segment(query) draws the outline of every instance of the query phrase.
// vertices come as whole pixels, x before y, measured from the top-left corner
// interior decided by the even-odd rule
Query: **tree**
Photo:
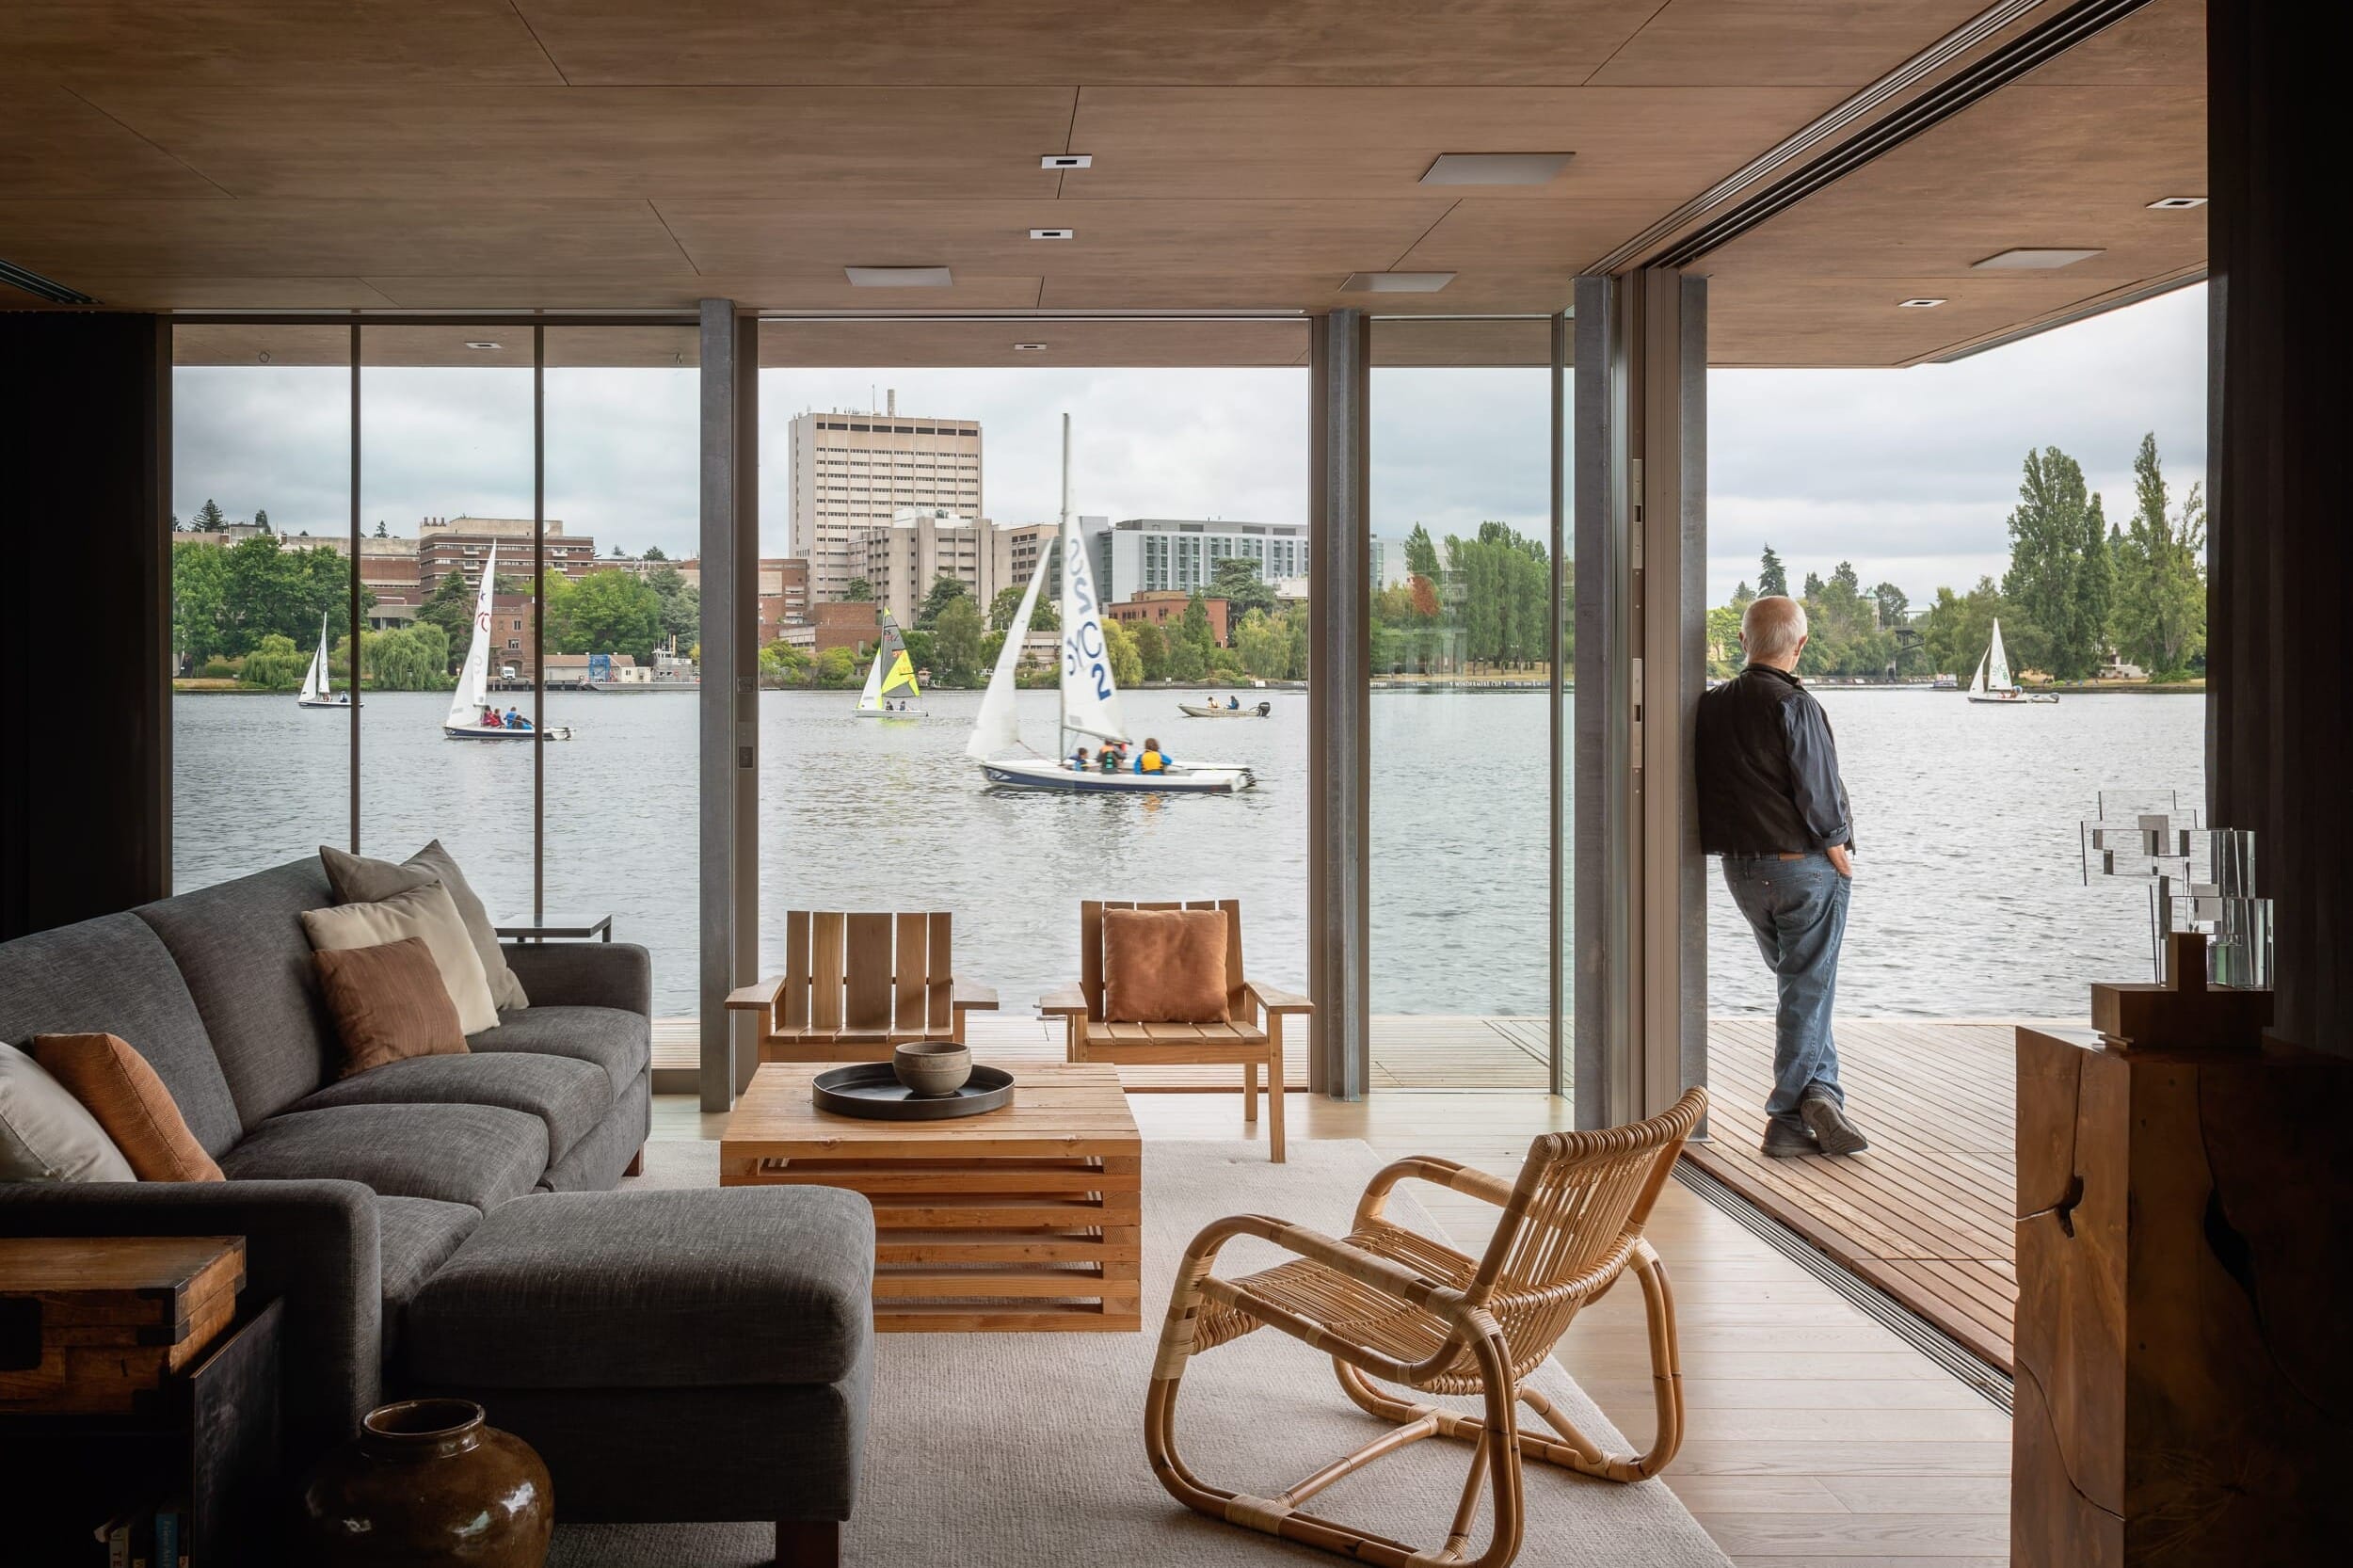
[[[1801,598],[1811,600],[1820,598],[1825,587],[1825,584],[1818,574],[1809,571],[1805,577]]]
[[[1744,579],[1737,584],[1731,600],[1732,606],[1742,610],[1758,596]]]
[[[958,592],[941,595],[942,602],[933,620],[934,654],[939,668],[955,681],[968,681],[982,666],[983,622],[979,612],[960,583],[943,575],[936,583],[954,583]]]
[[[1245,556],[1228,556],[1218,560],[1209,592],[1228,601],[1228,625],[1235,626],[1249,614],[1255,611],[1272,615],[1275,607],[1275,598],[1273,588],[1262,578],[1257,561]]]
[[[569,654],[626,653],[641,664],[650,664],[655,645],[663,635],[663,600],[648,584],[624,569],[604,569],[575,580],[561,575],[549,578],[549,595],[543,613],[546,645],[552,651]]]
[[[769,644],[760,651],[760,672],[761,684],[770,689],[808,684],[813,662],[806,652],[779,640]]]
[[[184,665],[199,664],[223,652],[227,572],[226,551],[206,542],[175,543],[172,550],[174,641]]]
[[[389,537],[385,520],[379,520],[375,531],[374,536],[380,539]]]
[[[1438,552],[1426,528],[1417,521],[1407,536],[1404,547],[1408,573],[1433,581],[1440,568]]]
[[[2092,492],[2084,514],[2080,553],[2073,586],[2071,625],[2074,635],[2083,641],[2085,656],[2079,679],[2097,674],[2112,641],[2111,627],[2116,567],[2108,546],[2109,526],[2105,516],[2103,497]]]
[[[616,543],[610,547],[608,553],[612,558],[620,558],[624,554],[619,544]]]
[[[658,546],[649,547],[644,552],[643,558],[648,561],[658,562],[667,561],[667,557],[664,552]],[[616,554],[618,551],[617,544],[616,550]]]
[[[443,576],[417,610],[415,623],[431,625],[442,631],[445,646],[454,657],[471,643],[476,593],[467,584],[461,573],[452,571]]]
[[[1993,624],[1997,617],[2009,618],[1998,584],[1990,577],[1984,577],[1966,596],[1956,596],[1951,587],[1938,587],[1934,601],[1918,622],[1925,650],[1934,673],[1951,674],[1966,684],[1990,646]]]
[[[2013,668],[2036,668],[2061,679],[2080,680],[2096,672],[2105,636],[2106,625],[2087,623],[2086,551],[2090,503],[2080,465],[2056,446],[2025,455],[2018,505],[2010,515],[2011,563],[2000,588],[2007,608],[2016,613],[2017,628],[2005,627],[2005,641],[2012,654]]]
[[[216,532],[227,527],[228,519],[213,499],[208,498],[195,514],[195,530]]]
[[[920,672],[936,668],[936,632],[930,631],[910,629],[903,632],[903,639],[907,648],[911,664]]]
[[[1282,679],[1289,673],[1290,640],[1288,627],[1261,609],[1252,609],[1242,616],[1235,635],[1235,647],[1244,669],[1251,675],[1262,679]]]
[[[1140,658],[1141,679],[1147,680],[1162,680],[1170,678],[1170,639],[1157,623],[1146,621],[1137,623],[1132,632],[1132,638]]]
[[[450,685],[449,669],[451,655],[447,637],[439,626],[420,620],[406,626],[369,635],[363,642],[363,664],[375,687],[379,690],[424,691],[445,689]]]
[[[939,571],[935,577],[917,615],[916,623],[918,627],[936,628],[940,615],[950,602],[961,599],[968,599],[968,591],[962,580],[949,573]]]
[[[1711,608],[1707,613],[1705,637],[1708,676],[1718,679],[1728,679],[1738,673],[1745,664],[1744,650],[1740,642],[1742,607],[1737,603]]]
[[[1905,593],[1892,583],[1882,582],[1872,589],[1872,596],[1877,604],[1880,626],[1892,628],[1904,623],[1908,617],[1909,600]]]
[[[1788,588],[1786,572],[1782,559],[1768,543],[1764,548],[1761,559],[1757,592],[1759,597],[1787,596]]]
[[[660,618],[663,636],[682,648],[693,642],[699,631],[699,588],[688,582],[677,567],[664,564],[648,573],[645,580],[660,601]]]
[[[1133,634],[1125,623],[1114,620],[1102,621],[1107,657],[1114,684],[1131,687],[1141,682],[1144,677],[1143,662]]]
[[[1208,610],[1205,594],[1196,588],[1191,595],[1177,632],[1178,638],[1198,651],[1205,666],[1210,652],[1217,645]]]
[[[2115,539],[2113,623],[2119,654],[2161,678],[2185,673],[2204,650],[2207,594],[2202,567],[2205,521],[2201,487],[2193,484],[2179,513],[2169,516],[2169,496],[2153,434],[2145,436],[2135,462],[2136,508],[2128,528]]]
[[[245,683],[273,690],[294,690],[301,684],[310,663],[310,655],[287,636],[273,632],[263,636],[253,650],[246,655],[240,677]]]
[[[870,602],[874,599],[871,583],[863,577],[850,579],[844,588],[844,600],[851,602]]]
[[[821,651],[813,661],[812,684],[832,689],[841,689],[860,681],[859,664],[852,649],[847,647],[837,647]]]
[[[1025,590],[1022,585],[1008,585],[998,593],[991,601],[987,620],[991,631],[1001,632],[1009,631]],[[1029,629],[1032,631],[1058,631],[1061,627],[1058,603],[1052,599],[1041,594],[1033,607]]]
[[[256,528],[264,534],[271,533],[272,529],[265,510],[257,508],[254,514],[253,522]]]

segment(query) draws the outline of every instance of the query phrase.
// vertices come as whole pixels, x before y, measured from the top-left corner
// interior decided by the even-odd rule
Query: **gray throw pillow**
[[[456,862],[437,839],[401,864],[361,856],[321,844],[320,857],[336,898],[344,904],[377,902],[437,880],[447,888],[480,960],[496,1007],[502,1011],[527,1009],[528,996],[505,961],[492,921],[480,899],[472,889]]]
[[[80,1101],[24,1051],[0,1042],[0,1181],[133,1181],[136,1178],[124,1156]]]

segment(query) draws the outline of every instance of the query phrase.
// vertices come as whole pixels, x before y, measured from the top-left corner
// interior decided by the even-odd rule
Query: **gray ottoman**
[[[410,1302],[403,1327],[403,1375],[410,1392],[455,1395],[482,1402],[491,1423],[529,1441],[551,1468],[558,1522],[776,1520],[780,1562],[831,1563],[856,1494],[873,1357],[871,1296],[875,1241],[872,1209],[862,1195],[826,1188],[740,1188],[538,1194],[496,1207]]]

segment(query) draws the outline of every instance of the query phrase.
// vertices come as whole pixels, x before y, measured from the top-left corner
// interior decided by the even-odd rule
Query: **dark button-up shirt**
[[[1852,821],[1828,716],[1793,674],[1753,663],[1733,679],[1701,696],[1698,709],[1695,761],[1702,844],[1705,853],[1740,855],[1803,853],[1853,844]]]

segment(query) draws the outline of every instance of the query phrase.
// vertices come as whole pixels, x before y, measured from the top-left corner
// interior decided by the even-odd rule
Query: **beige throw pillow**
[[[335,897],[342,903],[374,903],[436,880],[448,889],[481,962],[495,1003],[502,1010],[526,1009],[529,998],[505,961],[494,926],[486,907],[438,839],[401,864],[361,856],[321,844],[320,856]]]
[[[436,881],[373,903],[355,903],[303,913],[302,921],[313,950],[324,951],[376,947],[416,936],[427,947],[465,1033],[471,1035],[498,1026],[498,1010],[480,959],[447,888]]]
[[[0,1181],[132,1181],[137,1178],[122,1153],[81,1101],[27,1053],[0,1042]]]

